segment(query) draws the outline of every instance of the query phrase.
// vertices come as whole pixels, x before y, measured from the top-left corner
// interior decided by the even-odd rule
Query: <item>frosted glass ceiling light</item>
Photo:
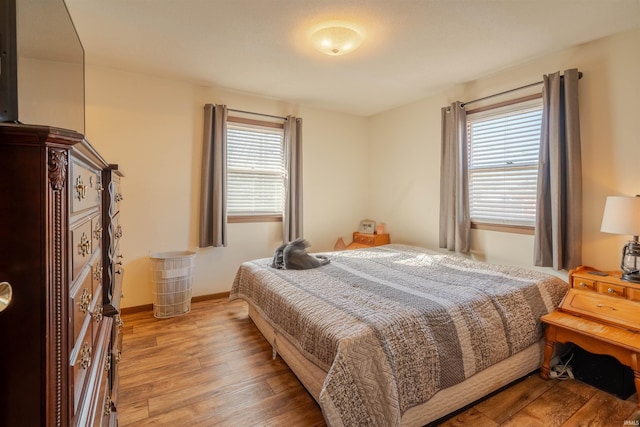
[[[346,54],[356,49],[361,43],[364,37],[361,32],[355,26],[338,23],[327,23],[312,30],[309,38],[314,47],[319,51],[326,54],[334,56]]]

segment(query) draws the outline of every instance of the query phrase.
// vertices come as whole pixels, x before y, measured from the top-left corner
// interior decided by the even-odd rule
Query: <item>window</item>
[[[282,124],[241,119],[229,117],[227,125],[227,211],[230,221],[238,221],[281,220],[284,206],[284,172],[283,133]]]
[[[490,224],[502,226],[496,229],[511,229],[522,228],[529,229],[535,226],[538,159],[539,153],[542,113],[542,102],[539,98],[496,108],[468,111],[467,122],[469,188],[469,203],[472,225],[476,228],[485,228],[479,224]]]

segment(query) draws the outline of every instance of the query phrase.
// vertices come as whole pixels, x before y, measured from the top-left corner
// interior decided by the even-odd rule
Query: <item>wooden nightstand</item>
[[[347,249],[353,249],[366,248],[371,247],[378,246],[390,243],[390,237],[388,233],[380,234],[368,234],[364,233],[354,232],[353,235],[353,239],[352,243],[347,246]]]
[[[588,267],[581,267],[570,272],[569,281],[572,287],[567,294],[556,311],[542,316],[541,321],[546,325],[544,358],[540,375],[545,379],[549,378],[551,360],[556,342],[563,343],[571,342],[592,353],[614,356],[621,364],[628,366],[633,370],[635,387],[638,394],[638,408],[640,408],[640,303],[638,299],[638,285],[619,280],[619,275],[611,274],[601,276],[589,272],[597,270]]]

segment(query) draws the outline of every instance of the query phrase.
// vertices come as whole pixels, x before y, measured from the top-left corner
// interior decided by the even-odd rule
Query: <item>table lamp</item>
[[[623,248],[621,263],[622,275],[621,279],[629,282],[640,283],[640,244],[638,238],[640,234],[640,196],[633,197],[617,196],[609,196],[606,201],[601,228],[602,232],[625,235],[633,235],[633,240],[628,242]]]

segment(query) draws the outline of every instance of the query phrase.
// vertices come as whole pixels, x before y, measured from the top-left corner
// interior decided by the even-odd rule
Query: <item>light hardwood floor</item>
[[[155,319],[151,311],[124,315],[123,356],[119,366],[120,380],[120,395],[118,401],[119,426],[325,426],[319,407],[280,358],[272,359],[272,349],[248,317],[245,303],[219,299],[193,303],[191,313],[168,319]],[[625,401],[577,381],[543,380],[536,374],[522,381],[443,422],[443,426],[614,426],[639,425],[640,413],[636,409],[636,394]]]

